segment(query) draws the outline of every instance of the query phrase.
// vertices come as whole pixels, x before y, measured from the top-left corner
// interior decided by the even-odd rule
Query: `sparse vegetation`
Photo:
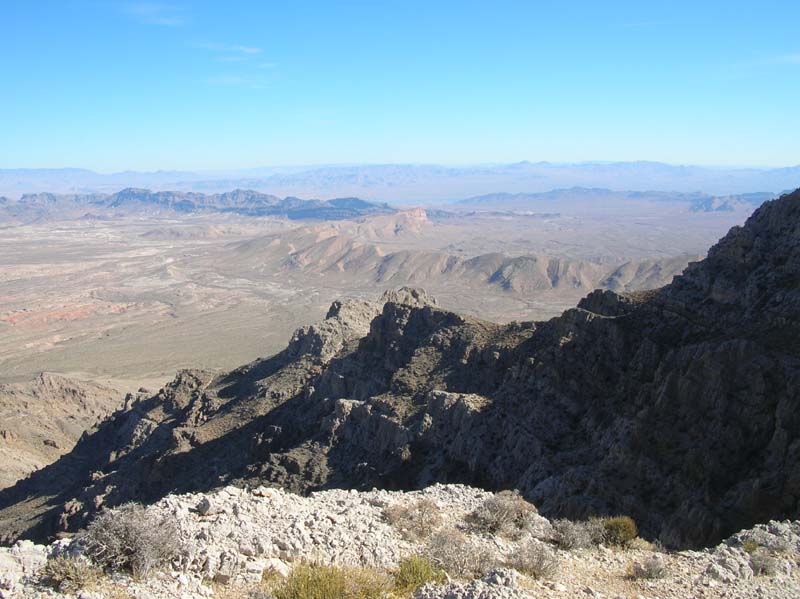
[[[397,570],[394,574],[394,588],[397,593],[404,594],[411,594],[422,585],[430,582],[435,583],[440,583],[444,582],[445,578],[444,572],[435,567],[433,563],[424,556],[413,555],[406,558],[401,561]]]
[[[271,591],[276,599],[379,599],[385,596],[393,586],[389,577],[377,571],[363,568],[342,568],[333,566],[314,564],[301,564],[296,566],[288,577],[274,586]]]
[[[516,491],[503,491],[492,496],[476,509],[467,517],[467,521],[474,530],[487,533],[499,535],[514,539],[519,537],[521,533],[529,527],[531,516],[537,514],[535,506],[527,501]]]
[[[384,508],[383,515],[387,522],[399,530],[401,534],[406,540],[415,541],[427,539],[442,525],[442,518],[439,507],[431,500],[423,499],[409,506],[395,505]]]
[[[506,565],[522,573],[537,579],[548,579],[554,576],[558,569],[559,562],[555,552],[543,543],[532,539],[519,548],[514,552],[510,558],[506,560]]]
[[[744,551],[751,555],[757,552],[760,547],[759,543],[752,539],[747,539],[742,542],[742,547]]]
[[[426,549],[426,554],[435,566],[442,569],[453,576],[464,578],[477,577],[485,574],[495,565],[497,560],[491,552],[469,539],[461,532],[454,530],[437,531],[429,540]]]
[[[85,559],[60,556],[49,559],[39,574],[41,583],[63,593],[76,593],[83,590],[94,588],[102,576],[102,571]]]
[[[627,516],[617,516],[602,519],[603,528],[605,533],[604,538],[606,543],[616,546],[625,546],[638,536],[638,529],[634,520]]]
[[[565,519],[560,519],[552,522],[553,527],[555,531],[555,541],[561,548],[570,550],[575,549],[587,548],[595,544],[591,528],[588,522],[582,522]]]
[[[637,536],[626,544],[628,549],[643,551],[664,553],[664,548],[658,541],[652,542]]]
[[[658,579],[663,578],[666,574],[666,564],[663,558],[656,556],[650,556],[642,560],[633,562],[628,566],[627,576],[632,579]]]
[[[772,576],[776,574],[778,570],[778,559],[765,550],[758,550],[750,556],[751,567],[756,576]]]
[[[115,571],[127,571],[136,576],[145,576],[151,571],[162,567],[180,554],[182,549],[177,528],[170,520],[157,518],[140,505],[131,503],[103,512],[92,521],[84,532],[79,535],[76,540],[82,546],[85,553],[97,565]]]

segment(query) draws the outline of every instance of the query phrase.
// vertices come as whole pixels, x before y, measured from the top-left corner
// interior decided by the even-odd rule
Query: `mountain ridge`
[[[277,216],[292,219],[338,220],[374,214],[390,214],[396,211],[387,205],[364,201],[357,198],[336,198],[328,200],[304,199],[289,196],[282,199],[276,196],[251,190],[236,189],[222,193],[210,194],[188,191],[151,191],[147,189],[129,187],[112,194],[95,193],[85,194],[58,194],[47,192],[22,195],[18,202],[9,201],[1,204],[7,219],[75,218],[88,215],[119,216],[145,216],[180,215],[202,213],[236,214],[247,216]]]
[[[267,484],[303,492],[324,488],[419,488],[434,482],[470,482],[490,489],[519,488],[545,515],[574,517],[624,513],[634,516],[646,536],[680,548],[707,545],[756,522],[799,515],[800,494],[800,190],[761,205],[743,227],[735,227],[701,260],[660,290],[628,294],[597,290],[562,315],[542,323],[496,324],[442,310],[424,291],[409,289],[388,293],[377,303],[351,300],[334,304],[323,322],[298,330],[284,351],[227,373],[184,371],[156,395],[133,403],[84,437],[70,454],[0,494],[0,533],[6,542],[24,536],[42,538],[81,527],[99,508],[132,500],[151,502],[171,492],[199,491],[227,484],[250,485]]]

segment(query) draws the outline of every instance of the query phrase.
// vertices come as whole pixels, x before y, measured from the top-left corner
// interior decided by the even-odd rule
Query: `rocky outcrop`
[[[672,284],[657,291],[629,296],[597,291],[559,317],[544,323],[493,324],[441,310],[420,291],[407,290],[385,296],[380,311],[364,303],[335,304],[324,323],[299,331],[286,351],[226,374],[186,376],[106,422],[57,463],[0,494],[0,528],[8,541],[22,536],[39,538],[80,527],[99,507],[131,500],[155,501],[171,492],[200,491],[227,484],[277,486],[304,492],[322,488],[417,488],[435,482],[469,483],[491,489],[518,488],[546,515],[575,517],[622,513],[633,515],[644,534],[672,546],[708,545],[754,523],[799,515],[800,488],[800,191],[759,207],[744,227],[737,227]],[[41,497],[52,497],[54,486],[60,494],[43,508]]]

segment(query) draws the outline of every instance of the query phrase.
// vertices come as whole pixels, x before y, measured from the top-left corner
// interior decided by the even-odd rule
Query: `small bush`
[[[595,544],[591,529],[587,522],[578,522],[565,519],[560,519],[552,522],[555,533],[555,541],[559,547],[569,550],[576,549],[587,548]]]
[[[553,577],[557,573],[559,561],[554,551],[549,548],[545,544],[532,539],[517,550],[510,558],[506,560],[506,565],[522,573],[537,579],[548,579]]]
[[[447,530],[438,532],[431,536],[426,547],[426,554],[435,566],[454,576],[464,578],[472,578],[484,575],[496,564],[497,560],[491,552],[469,539],[463,534],[455,530]]]
[[[436,530],[442,525],[442,518],[439,507],[431,500],[423,499],[409,506],[394,505],[384,509],[383,514],[387,522],[399,530],[401,534],[406,540],[415,541],[427,539]]]
[[[314,564],[301,564],[294,567],[290,575],[284,580],[278,583],[272,590],[275,599],[380,599],[388,593],[391,587],[390,580],[376,571],[360,568],[343,568]]]
[[[162,567],[180,554],[182,549],[177,528],[172,521],[158,518],[139,504],[128,503],[117,508],[104,511],[91,522],[85,531],[77,536],[77,541],[84,552],[92,561],[102,567],[115,571],[127,571],[138,577],[147,575],[150,571]]]
[[[656,556],[652,556],[640,561],[634,562],[628,566],[628,577],[634,579],[656,579],[663,578],[666,573],[666,564],[663,559]]]
[[[756,576],[772,576],[778,573],[778,562],[777,558],[765,551],[757,551],[750,556],[751,567]]]
[[[84,559],[60,556],[48,560],[39,573],[41,583],[63,593],[76,593],[82,590],[93,588],[102,576],[102,572],[95,566]]]
[[[394,587],[396,592],[403,594],[408,594],[412,593],[421,586],[429,582],[439,584],[443,583],[445,579],[444,572],[436,568],[431,561],[424,557],[414,555],[406,558],[401,561],[397,570],[394,574]]]
[[[753,554],[757,552],[760,547],[759,543],[752,539],[745,539],[742,544],[742,549],[749,554]]]
[[[636,537],[627,543],[627,547],[634,550],[654,552],[663,552],[663,546],[660,546],[657,541],[654,543],[640,537]]]
[[[605,534],[605,542],[611,545],[620,546],[624,546],[638,536],[638,529],[634,520],[627,516],[618,516],[603,519],[602,521]]]
[[[502,491],[489,498],[467,517],[467,521],[475,531],[497,534],[511,538],[518,538],[521,533],[529,527],[531,516],[537,514],[535,506],[527,501],[516,491]]]

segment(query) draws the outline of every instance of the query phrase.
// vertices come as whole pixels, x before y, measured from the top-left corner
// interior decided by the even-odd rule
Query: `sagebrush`
[[[563,549],[579,549],[586,548],[598,545],[605,541],[605,529],[600,519],[593,519],[586,521],[574,521],[566,519],[560,519],[552,522],[555,536],[554,537],[555,542]]]
[[[467,522],[476,531],[505,536],[513,539],[519,537],[522,532],[529,528],[532,517],[538,513],[534,505],[525,500],[517,491],[502,491],[489,498],[467,516]]]
[[[456,577],[465,578],[484,576],[497,562],[496,556],[492,552],[457,530],[445,530],[438,532],[431,536],[426,546],[425,554],[432,561],[435,566]]]
[[[756,576],[772,576],[776,574],[778,570],[778,559],[765,550],[758,550],[750,556],[750,564],[753,571]]]
[[[432,500],[422,499],[409,506],[396,505],[385,508],[383,514],[386,521],[396,528],[406,540],[416,541],[426,539],[442,525],[442,515],[439,507]]]
[[[506,559],[506,565],[522,573],[537,579],[548,579],[553,577],[558,571],[559,561],[557,556],[554,551],[545,544],[534,539],[532,539],[521,546]]]
[[[126,571],[136,576],[144,576],[153,570],[161,568],[180,555],[183,550],[178,529],[174,522],[166,518],[159,518],[139,504],[129,503],[113,509],[107,510],[98,515],[76,539],[83,552],[97,565],[115,571]]]
[[[656,579],[663,578],[666,574],[667,568],[664,559],[657,556],[651,556],[642,560],[631,563],[628,568],[628,577],[634,579]]]
[[[102,571],[85,559],[65,556],[58,556],[48,560],[38,574],[41,583],[63,593],[76,593],[80,591],[94,588],[102,576]]]

